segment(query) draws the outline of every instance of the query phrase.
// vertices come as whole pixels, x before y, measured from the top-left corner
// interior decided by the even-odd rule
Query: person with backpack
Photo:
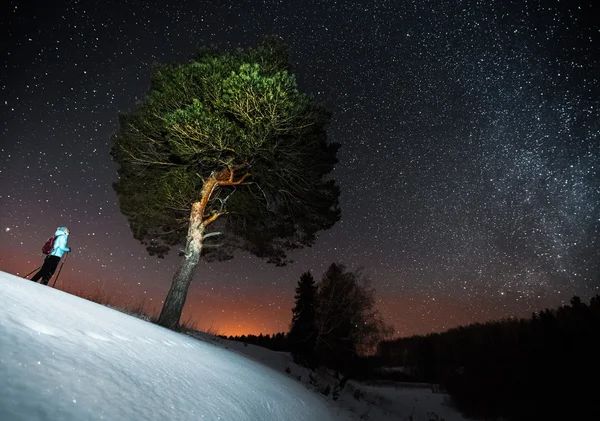
[[[71,251],[71,250],[67,245],[68,237],[70,232],[67,227],[58,227],[54,236],[49,238],[42,249],[42,252],[47,255],[41,268],[30,280],[36,282],[41,278],[41,284],[47,285],[50,279],[53,275],[63,255]]]

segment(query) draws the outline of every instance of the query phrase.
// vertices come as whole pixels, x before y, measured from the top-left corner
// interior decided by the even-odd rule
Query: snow
[[[464,421],[469,420],[449,404],[449,398],[446,394],[435,391],[432,385],[424,383],[408,383],[390,382],[378,386],[349,381],[339,393],[337,400],[333,400],[332,392],[339,382],[332,373],[321,370],[313,372],[304,367],[294,364],[289,353],[273,351],[262,347],[221,338],[199,332],[195,332],[193,336],[203,340],[210,341],[227,349],[247,356],[263,364],[285,373],[291,378],[298,380],[308,388],[320,394],[328,385],[330,390],[327,398],[334,407],[336,416],[341,420],[400,421]]]
[[[203,420],[340,420],[326,398],[307,389],[299,382],[252,359],[207,342],[174,332],[75,296],[0,271],[0,420]]]
[[[328,371],[313,372],[292,362],[289,354],[196,332],[186,335],[174,332],[87,300],[0,271],[0,420],[18,421],[23,420],[232,420],[338,421],[345,420],[395,421],[465,421],[464,417],[447,403],[447,396],[420,384],[377,386],[349,381],[334,400],[332,393],[340,382]]]

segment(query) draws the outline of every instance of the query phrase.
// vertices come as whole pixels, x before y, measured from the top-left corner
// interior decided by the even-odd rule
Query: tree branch
[[[202,239],[204,240],[210,237],[211,237],[223,234],[221,233],[223,232],[212,232],[205,234]]]
[[[215,221],[218,217],[222,215],[224,213],[214,213],[214,214],[202,222],[205,227],[207,226],[211,223]]]
[[[238,181],[232,181],[233,177],[233,172],[234,171],[230,172],[230,179],[226,181],[217,181],[218,186],[228,186],[239,185],[243,183],[245,179],[249,176],[251,176],[251,173],[247,173],[242,176]]]

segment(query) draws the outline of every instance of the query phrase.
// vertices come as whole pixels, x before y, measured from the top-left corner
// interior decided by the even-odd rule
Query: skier
[[[31,278],[31,281],[37,282],[37,280],[41,278],[41,284],[47,285],[50,279],[54,273],[63,254],[72,251],[67,245],[67,242],[70,231],[67,227],[59,227],[56,231],[52,248],[45,259],[41,269]]]

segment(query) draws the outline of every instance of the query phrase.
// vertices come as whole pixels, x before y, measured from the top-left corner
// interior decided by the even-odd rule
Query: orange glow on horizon
[[[194,325],[197,329],[227,336],[271,334],[288,331],[292,316],[293,298],[293,286],[288,297],[274,299],[272,293],[266,290],[235,295],[225,288],[209,288],[192,283],[180,322]],[[475,298],[468,295],[441,299],[422,294],[406,293],[387,294],[379,302],[379,309],[385,321],[394,326],[394,337],[439,332],[470,323],[501,319],[510,316],[529,317],[531,309],[523,310],[523,303],[506,296],[505,303],[498,306],[498,298],[481,296]],[[96,301],[109,299],[112,306],[123,308],[134,308],[142,305],[151,315],[158,315],[168,288],[168,283],[164,290],[152,289],[137,285],[131,285],[105,279],[101,281],[88,281],[92,274],[76,269],[77,264],[73,264],[61,273],[56,288]],[[2,250],[0,254],[0,270],[22,277],[42,263],[43,257],[18,258]],[[533,311],[545,308],[548,304],[540,300],[530,302]],[[384,296],[380,290],[379,297]]]

